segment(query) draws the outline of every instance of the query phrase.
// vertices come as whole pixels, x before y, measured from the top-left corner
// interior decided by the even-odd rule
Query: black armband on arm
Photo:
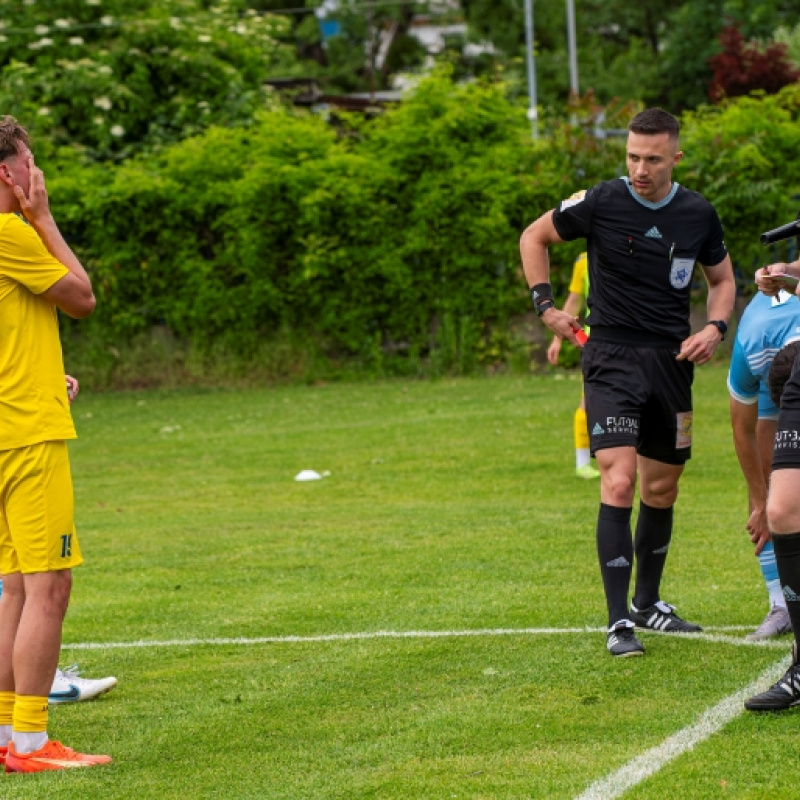
[[[555,306],[552,291],[552,286],[548,283],[541,283],[533,286],[530,290],[531,297],[533,302],[534,308],[538,316],[542,316],[547,309]]]

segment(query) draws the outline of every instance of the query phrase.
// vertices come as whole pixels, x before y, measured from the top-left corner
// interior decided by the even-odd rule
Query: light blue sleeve
[[[737,336],[734,346],[728,376],[728,386],[731,396],[743,404],[752,404],[758,402],[760,383],[759,378],[751,372],[740,341]]]
[[[767,381],[766,380],[760,383],[758,398],[758,419],[772,419],[777,420],[779,415],[779,408],[773,402],[771,398]]]

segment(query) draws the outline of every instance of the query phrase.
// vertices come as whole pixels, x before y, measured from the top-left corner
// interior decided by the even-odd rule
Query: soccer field
[[[782,673],[790,641],[753,646],[742,639],[766,614],[766,592],[745,531],[746,494],[730,440],[724,364],[697,371],[694,455],[682,483],[663,597],[707,631],[691,638],[642,633],[646,658],[614,660],[604,651],[605,610],[593,539],[598,486],[573,478],[572,414],[581,389],[575,375],[233,390],[81,395],[73,409],[81,438],[71,446],[78,523],[86,564],[77,571],[61,664],[78,661],[87,676],[117,675],[119,687],[96,702],[53,708],[50,733],[76,748],[113,755],[110,767],[2,778],[2,798],[587,798],[651,799],[796,798],[800,716],[741,714],[742,695]],[[298,483],[292,479],[303,468],[331,472],[321,481]]]

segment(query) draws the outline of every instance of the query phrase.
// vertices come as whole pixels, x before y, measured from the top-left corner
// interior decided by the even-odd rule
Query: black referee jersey
[[[687,189],[674,182],[668,196],[656,204],[640,198],[625,177],[598,184],[583,194],[561,202],[552,215],[557,234],[565,241],[586,238],[589,264],[588,324],[599,341],[616,328],[644,334],[644,341],[680,342],[690,335],[690,295],[692,274],[696,261],[707,266],[717,266],[727,255],[721,222],[713,206],[698,193]]]

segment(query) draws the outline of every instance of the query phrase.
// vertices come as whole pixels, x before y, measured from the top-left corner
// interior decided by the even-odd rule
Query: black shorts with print
[[[785,385],[781,396],[780,407],[774,446],[772,469],[800,468],[800,358],[796,358],[792,366],[791,374]]]
[[[590,446],[593,456],[598,450],[633,445],[639,455],[668,464],[681,465],[691,457],[692,425],[692,387],[694,366],[690,361],[676,361],[679,345],[649,346],[634,346],[599,339],[593,329],[582,355],[582,365]]]
[[[800,408],[785,408],[782,404],[778,420],[773,453],[772,469],[800,469]]]

